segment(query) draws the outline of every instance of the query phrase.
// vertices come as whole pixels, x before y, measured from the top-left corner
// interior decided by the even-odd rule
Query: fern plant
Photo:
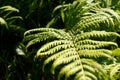
[[[17,56],[22,54],[20,54],[20,53],[24,54],[23,49],[20,48],[22,47],[21,44],[23,43],[20,43],[22,39],[21,40],[22,36],[23,38],[24,28],[20,27],[19,24],[20,23],[22,19],[19,15],[19,10],[11,6],[4,6],[0,7],[0,79],[3,80],[12,80],[16,78],[14,77],[20,78],[24,76],[20,74],[21,72],[19,72],[18,68],[22,71],[23,65],[21,68],[19,65],[23,64],[22,59],[25,59]],[[16,75],[16,76],[14,75],[15,73]]]
[[[111,9],[103,8],[97,3],[93,2],[89,0],[78,0],[80,1],[75,1],[71,4],[67,4],[59,6],[55,8],[54,13],[58,10],[62,11],[61,12],[60,14],[62,19],[64,23],[65,28],[64,29],[44,28],[38,28],[29,30],[24,33],[24,37],[25,36],[23,40],[24,44],[26,44],[26,52],[30,52],[32,48],[35,54],[35,59],[44,59],[43,67],[43,71],[46,71],[46,68],[48,65],[51,66],[50,70],[52,74],[58,73],[57,74],[57,76],[58,80],[64,79],[67,80],[71,79],[72,80],[108,80],[113,79],[107,74],[107,70],[108,69],[104,70],[104,66],[107,65],[114,63],[115,59],[115,58],[112,54],[112,50],[118,48],[118,44],[115,42],[117,37],[120,37],[120,35],[115,32],[118,28],[119,23],[120,19],[119,15]],[[58,17],[56,17],[49,23],[48,23],[47,27],[50,27]],[[106,60],[101,60],[101,59],[105,59]]]
[[[0,38],[2,39],[1,44],[1,48],[8,49],[6,48],[8,47],[9,49],[10,45],[12,47],[14,44],[14,42],[16,46],[16,42],[20,42],[18,40],[20,39],[15,39],[14,37],[22,38],[23,34],[24,30],[25,32],[24,28],[20,27],[20,22],[22,21],[22,17],[20,16],[19,15],[19,10],[18,9],[11,6],[3,6],[1,7],[0,8],[0,23],[1,35],[0,33],[1,37]],[[10,38],[9,42],[7,39],[6,41],[6,38]],[[4,47],[5,45],[5,48]]]

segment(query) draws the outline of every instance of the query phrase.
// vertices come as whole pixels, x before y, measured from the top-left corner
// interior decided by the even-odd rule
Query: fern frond
[[[108,41],[100,41],[90,40],[91,37],[97,37],[101,38],[102,35],[102,37],[111,36],[119,36],[118,34],[113,32],[97,31],[94,31],[90,32],[86,32],[81,34],[77,34],[75,37],[71,32],[66,32],[65,35],[66,33],[69,37],[68,39],[64,39],[54,40],[40,47],[40,48],[35,56],[35,58],[41,58],[47,56],[48,58],[44,61],[43,68],[43,72],[44,70],[46,65],[51,62],[52,63],[51,72],[52,73],[54,74],[55,73],[55,69],[59,66],[63,64],[67,66],[70,64],[74,63],[74,65],[70,66],[73,67],[73,68],[77,66],[78,68],[77,71],[74,72],[76,76],[75,75],[75,79],[79,79],[84,77],[80,76],[84,74],[85,77],[83,78],[88,78],[97,79],[95,78],[99,76],[93,75],[96,74],[96,71],[91,72],[89,69],[85,69],[88,67],[92,70],[94,68],[90,66],[92,65],[85,65],[88,64],[86,61],[84,65],[84,60],[82,63],[81,61],[82,57],[95,57],[93,58],[100,57],[106,57],[113,60],[113,57],[111,55],[112,52],[110,50],[104,49],[102,48],[109,46],[109,47],[112,46],[118,47],[117,44],[111,41],[107,42]],[[60,75],[72,75],[72,73],[69,74],[67,73],[62,74],[60,73]],[[82,73],[80,67],[80,66],[84,66],[82,70],[84,71]],[[74,62],[78,61],[77,60],[81,62],[79,62],[79,67],[77,65],[78,65],[76,62],[76,64]],[[101,72],[99,75],[102,76],[103,76]],[[94,69],[98,71],[99,71],[98,67],[97,69]],[[67,80],[70,77],[66,77]],[[54,37],[54,35],[50,35],[53,37]],[[60,72],[63,69],[59,68],[61,69]],[[49,40],[50,38],[50,37],[48,38]],[[45,39],[47,39],[46,38],[42,38]],[[59,79],[60,79],[60,77],[59,75]],[[41,33],[43,33],[42,31]],[[31,33],[30,35],[32,35]],[[27,36],[29,36],[28,34]],[[37,39],[36,37],[35,39]],[[33,42],[32,40],[31,42]],[[76,66],[74,66],[75,64]],[[89,39],[86,39],[87,38]],[[69,73],[69,70],[68,71]],[[80,74],[77,74],[78,73]]]
[[[80,50],[79,52],[79,56],[88,57],[96,57],[94,58],[103,57],[108,57],[109,59],[113,59],[113,57],[111,57],[112,52],[109,50],[101,49],[89,50],[85,49],[87,50]]]
[[[42,37],[42,35],[37,38],[30,40],[26,46],[27,49],[31,46],[37,43],[39,43],[43,41],[46,41],[48,39],[55,39],[57,37],[51,36],[49,34],[47,35],[43,35]]]
[[[120,17],[117,13],[112,10],[105,8],[101,10],[105,11],[103,12],[109,13],[114,20],[118,22],[116,23],[120,23]]]
[[[38,54],[40,52],[44,52],[50,49],[59,45],[66,44],[71,44],[71,41],[65,40],[57,40],[53,41],[49,43],[47,43],[47,44],[42,46],[38,51]]]
[[[45,36],[49,38],[52,38],[50,37],[60,39],[64,39],[66,37],[61,36],[61,35],[54,32],[42,32],[40,33],[32,34],[25,37],[23,40],[24,43],[28,42],[34,39],[39,37],[41,39],[45,38]]]
[[[43,28],[39,29],[39,27],[37,31],[37,29],[33,29],[26,32],[25,35],[26,36],[23,40],[24,43],[28,42],[27,47],[26,45],[27,48],[31,46],[32,45],[36,44],[37,43],[41,43],[39,42],[45,41],[49,39],[49,40],[52,39],[50,40],[57,39],[65,40],[69,39],[67,40],[71,39],[71,38],[68,33],[67,33],[63,30],[57,30],[52,28],[48,29],[50,28],[45,29],[47,28]]]
[[[87,39],[83,40],[81,40],[75,43],[78,45],[86,45],[86,44],[91,45],[104,44],[102,45],[107,44],[113,45],[117,47],[119,46],[114,42],[106,41],[98,41]]]
[[[74,33],[77,33],[81,30],[87,31],[96,30],[102,30],[100,29],[107,30],[109,28],[112,30],[110,31],[114,31],[114,28],[112,28],[114,25],[114,23],[112,19],[111,20],[111,16],[107,17],[109,16],[103,15],[103,12],[102,14],[98,13],[99,14],[94,14],[90,16],[86,16],[81,18],[81,19],[78,23],[74,25],[73,30],[78,30]],[[102,25],[105,24],[102,28],[101,23]],[[107,27],[105,26],[107,23]]]
[[[17,8],[10,6],[2,6],[4,7],[0,7],[0,13],[1,17],[5,19],[8,24],[11,25],[12,23],[12,26],[14,21],[15,23],[15,21],[20,19],[21,21],[22,19],[22,17],[14,14],[15,13],[17,13],[18,15],[19,11]]]
[[[19,10],[18,9],[11,6],[2,6],[4,7],[0,7],[0,12],[1,10],[0,14],[3,15],[2,17],[7,20],[12,19],[18,18],[16,19],[20,18],[21,19],[23,18],[19,16],[12,16],[12,17],[10,16],[8,16],[14,12],[20,13],[19,12]],[[5,14],[5,15],[2,14],[6,13]]]
[[[81,34],[77,34],[75,40],[76,41],[87,39],[93,38],[97,37],[97,40],[99,38],[103,38],[101,39],[109,37],[109,41],[111,36],[113,38],[113,36],[116,37],[120,37],[120,35],[117,33],[113,32],[99,31],[92,31],[90,32],[86,32]],[[113,39],[113,40],[114,40],[115,39]]]
[[[106,47],[113,47],[113,46],[117,48],[119,46],[115,43],[110,44],[112,43],[107,43],[101,44],[103,43],[95,45],[89,45],[91,44],[77,46],[78,48],[78,50],[82,50],[87,49],[91,50],[92,49],[98,49]]]
[[[55,47],[54,47],[47,51],[42,53],[41,51],[40,53],[40,49],[39,51],[38,49],[37,56],[48,55],[56,53],[54,52],[58,53],[56,52],[64,49],[67,49],[74,46],[70,45],[71,44],[61,44],[63,45],[59,45]]]
[[[65,21],[66,19],[65,24],[66,28],[71,29],[72,27],[74,31],[77,30],[75,33],[76,33],[82,30],[86,31],[97,30],[115,31],[115,26],[116,24],[114,23],[118,23],[120,22],[120,18],[118,14],[112,10],[107,8],[101,8],[99,3],[100,2],[96,3],[91,2],[91,4],[87,4],[87,1],[84,0],[82,3],[82,1],[78,2],[77,1],[72,4],[69,4],[71,5],[66,7],[68,7],[65,12],[66,16],[65,19],[66,17]]]
[[[59,38],[59,35],[63,37],[63,39],[67,39],[68,37],[68,40],[70,36],[67,34],[66,33],[64,30],[59,30],[52,28],[35,28],[37,29],[32,29],[25,32],[24,35],[24,36],[31,35],[30,37],[35,35],[33,34],[37,35],[35,34],[45,32],[47,33],[48,31],[48,35],[50,32],[52,35],[52,33],[57,35]]]
[[[22,19],[20,20],[24,19],[20,16],[14,16],[6,19],[7,21],[15,19]]]
[[[52,31],[50,32],[54,31],[58,31],[58,30],[51,28],[37,28],[35,29],[31,29],[25,32],[24,35],[25,36],[32,34],[43,32],[48,32]]]
[[[104,58],[110,59],[110,61],[114,61],[114,57],[112,53],[113,48],[114,49],[119,47],[118,46],[116,42],[116,38],[120,37],[120,35],[114,31],[119,23],[119,16],[115,12],[110,9],[104,9],[100,7],[99,3],[94,3],[94,1],[84,0],[78,0],[80,1],[75,1],[71,4],[61,5],[55,8],[54,12],[55,14],[55,11],[60,10],[61,12],[61,16],[65,25],[65,30],[61,29],[46,28],[42,28],[32,29],[25,32],[23,42],[27,43],[26,47],[28,48],[35,44],[36,44],[38,48],[38,44],[39,42],[40,46],[35,57],[36,58],[45,59],[43,63],[43,72],[46,67],[50,62],[50,70],[52,74],[56,74],[56,68],[59,72],[58,73],[58,80],[62,80],[65,76],[65,80],[69,80],[67,79],[71,78],[74,80],[109,80],[108,74],[106,69],[104,70],[103,64],[98,64],[100,63],[93,60],[97,58],[99,59],[102,58],[106,57]],[[52,24],[54,20],[57,20],[56,17],[52,20],[52,22],[48,24],[48,26]],[[115,74],[111,74],[112,77]],[[116,71],[112,73],[116,73]],[[105,62],[103,61],[104,62],[100,62],[101,63]],[[107,62],[107,63],[111,64],[108,62]]]
[[[9,6],[2,6],[4,7],[0,7],[0,10],[7,11],[12,11],[19,12],[19,10],[13,7]]]

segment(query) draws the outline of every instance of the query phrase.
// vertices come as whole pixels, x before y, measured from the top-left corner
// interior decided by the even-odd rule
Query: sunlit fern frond
[[[102,65],[109,64],[111,60],[113,63],[115,59],[111,51],[117,48],[118,48],[118,44],[115,42],[117,37],[120,37],[120,35],[119,34],[115,32],[115,30],[118,26],[120,17],[119,16],[119,15],[110,9],[104,9],[100,7],[99,3],[89,2],[90,0],[78,0],[70,4],[58,6],[55,10],[60,9],[61,11],[61,16],[65,25],[65,29],[44,28],[38,28],[29,30],[25,32],[25,37],[23,41],[26,45],[27,50],[29,50],[28,48],[32,46],[33,45],[38,46],[40,46],[35,49],[37,49],[37,53],[35,55],[35,60],[38,59],[44,59],[43,66],[43,71],[47,70],[46,66],[48,65],[50,66],[50,70],[52,74],[56,74],[58,76],[58,80],[64,79],[67,80],[109,80],[109,76],[107,73],[106,68],[104,71],[104,66]],[[108,59],[108,60],[105,64],[101,64],[104,61],[100,59],[103,58]],[[99,62],[99,60],[101,60],[100,64]]]
[[[118,25],[120,22],[120,18],[118,14],[112,10],[110,9],[102,9],[101,7],[101,9],[95,12],[96,13],[91,13],[91,12],[87,15],[83,17],[82,16],[78,23],[74,25],[73,29],[78,31],[84,30],[84,31],[99,30],[114,31],[115,31],[116,28],[119,29],[116,27],[115,29],[116,24],[118,27]]]
[[[71,76],[70,75],[76,75],[74,78],[76,79],[74,80],[81,79],[85,80],[86,78],[90,78],[94,80],[95,79],[105,79],[106,76],[101,74],[103,73],[101,72],[102,68],[96,68],[95,71],[91,72],[89,69],[90,67],[90,69],[95,68],[91,66],[94,62],[99,66],[99,63],[93,61],[93,63],[87,65],[86,63],[89,63],[89,60],[84,64],[84,60],[82,63],[82,58],[83,60],[85,56],[87,58],[85,59],[92,58],[97,58],[104,57],[108,58],[112,60],[115,59],[110,55],[112,55],[112,51],[109,49],[114,49],[109,47],[112,47],[117,48],[118,46],[115,42],[111,42],[115,39],[111,39],[110,41],[100,40],[97,38],[105,38],[109,37],[110,38],[114,36],[118,36],[120,35],[114,32],[96,31],[91,32],[87,32],[76,35],[74,35],[71,31],[67,32],[64,30],[55,29],[51,28],[39,28],[35,29],[32,29],[28,31],[25,33],[25,37],[24,42],[27,43],[26,47],[28,48],[33,45],[39,42],[39,43],[43,43],[40,41],[46,41],[47,38],[49,41],[50,42],[46,42],[43,46],[42,44],[37,51],[37,53],[35,56],[35,58],[41,58],[47,57],[44,62],[43,67],[43,72],[47,64],[52,63],[51,68],[51,73],[55,74],[57,68],[58,69],[60,70],[60,75],[59,73],[58,79],[61,79],[61,75],[66,76],[66,80],[67,79]],[[61,73],[62,68],[63,68],[69,65],[75,63],[73,62],[80,61],[79,65],[73,66],[74,69],[75,69],[74,67],[79,67],[83,65],[85,66],[85,67],[78,69],[78,71],[74,72],[74,74],[71,73],[71,70],[70,73]],[[65,66],[58,68],[61,64],[62,66],[64,64]],[[96,73],[100,75],[95,75]],[[84,75],[84,77],[80,76],[83,75]],[[88,69],[86,69],[86,67],[87,66]],[[76,73],[80,72],[79,73],[79,74]],[[52,37],[53,39],[50,38]],[[91,38],[92,36],[92,40]],[[45,36],[46,35],[48,36]],[[95,39],[96,38],[98,39]]]
[[[110,19],[112,18],[105,15],[98,13],[99,14],[94,14],[90,16],[88,16],[82,17],[80,21],[76,24],[74,26],[73,30],[78,30],[76,32],[83,30],[85,31],[98,30],[104,30],[108,31],[108,28],[110,28],[109,32],[110,30],[113,31],[114,31],[114,23],[112,19]]]
[[[80,56],[88,57],[92,57],[92,56],[96,58],[101,57],[107,57],[112,60],[114,58],[110,56],[112,55],[111,54],[112,52],[110,50],[102,49],[90,50],[86,49],[84,50],[80,50],[79,53]],[[89,53],[89,54],[88,55],[88,53]]]
[[[22,32],[23,28],[20,27],[18,23],[20,22],[21,23],[22,17],[21,16],[19,16],[19,10],[16,8],[8,5],[8,6],[2,6],[2,7],[0,7],[0,26],[2,27],[2,26],[4,26],[10,29],[9,30],[10,32],[14,32],[13,34],[16,33],[15,35],[17,35],[17,33],[16,33],[18,31],[18,34],[21,31]],[[1,31],[3,28],[1,28]],[[8,33],[8,35],[11,35]],[[6,34],[5,32],[4,33]],[[15,32],[15,31],[17,31]],[[20,21],[19,20],[20,20]],[[4,24],[4,25],[3,25]],[[18,30],[19,30],[19,31]],[[22,34],[22,33],[21,34]]]
[[[35,34],[40,32],[55,32],[61,34],[61,35],[64,35],[62,34],[63,31],[62,30],[60,31],[60,30],[54,29],[54,28],[36,28],[36,29],[31,29],[27,31],[24,33],[25,36],[27,36],[27,35]],[[62,32],[61,31],[62,31]]]
[[[103,50],[103,51],[103,55],[102,54],[102,52],[102,50],[98,51],[94,50],[93,51],[87,50],[86,51],[81,50],[77,51],[72,42],[73,41],[65,41],[61,40],[63,41],[55,41],[48,43],[38,50],[36,57],[36,58],[38,57],[43,58],[41,57],[50,56],[44,61],[43,68],[43,72],[45,68],[45,67],[48,63],[53,62],[52,64],[51,71],[54,75],[55,73],[55,69],[60,66],[60,65],[65,64],[65,66],[63,66],[60,70],[58,77],[58,80],[61,80],[61,77],[64,76],[65,76],[66,80],[72,75],[75,75],[74,79],[77,80],[81,79],[86,80],[88,78],[94,80],[99,79],[101,78],[97,78],[101,76],[102,76],[101,79],[104,79],[108,76],[106,74],[103,69],[102,71],[102,66],[101,66],[97,63],[93,61],[88,59],[80,58],[84,55],[90,56],[91,57],[92,56],[94,55],[95,56],[97,55],[100,57],[102,55],[102,56],[104,55],[104,56],[108,57],[108,56],[110,57],[109,53],[108,55],[104,53],[105,52],[110,52],[109,50],[107,51],[108,50]],[[92,54],[90,55],[90,51],[91,52],[97,52],[101,53],[101,54],[98,54],[96,53],[96,55],[94,54]],[[82,52],[83,52],[83,55],[81,56]],[[97,73],[99,75],[94,75]],[[84,54],[84,52],[86,52],[86,54]],[[99,71],[100,69],[100,73],[98,73]],[[55,47],[52,46],[55,45]],[[97,64],[97,68],[96,66]],[[53,48],[50,48],[51,47]],[[103,74],[105,75],[102,75]]]
[[[4,7],[0,7],[0,10],[7,11],[12,11],[19,12],[19,10],[13,7],[9,6],[2,6]],[[2,13],[2,12],[1,11],[1,13]]]
[[[114,32],[98,31],[90,31],[92,32],[87,32],[79,34],[76,34],[75,41],[76,40],[77,41],[81,40],[90,39],[88,38],[95,40],[95,39],[100,40],[107,41],[112,40],[113,41],[117,38],[115,37],[120,37],[120,35],[118,33]],[[76,31],[73,31],[73,34],[75,32],[76,33]],[[114,37],[114,38],[113,39],[113,37]]]
[[[68,33],[67,35],[64,31],[65,30],[58,30],[51,28],[36,28],[38,29],[33,29],[26,31],[24,40],[23,41],[24,43],[28,42],[27,47],[27,48],[31,46],[32,45],[37,44],[35,43],[40,43],[40,42],[49,40],[52,39],[50,40],[57,39],[64,39],[62,40],[67,39],[69,39]]]
[[[18,15],[19,11],[18,9],[11,6],[3,6],[1,7],[0,8],[0,13],[1,17],[5,19],[8,23],[9,24],[13,24],[17,19],[20,20],[18,19],[22,20],[22,17]],[[16,14],[17,12],[17,16]]]

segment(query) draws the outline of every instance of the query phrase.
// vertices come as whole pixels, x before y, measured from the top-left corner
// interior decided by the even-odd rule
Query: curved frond
[[[87,39],[83,40],[81,40],[76,42],[77,45],[86,45],[87,44],[91,45],[95,45],[99,44],[97,45],[102,44],[100,45],[104,44],[102,45],[106,44],[107,45],[108,44],[113,45],[117,47],[118,47],[117,43],[108,41],[98,41]]]
[[[107,40],[109,40],[113,39],[114,41],[113,36],[116,37],[120,37],[120,35],[117,33],[113,32],[99,31],[92,31],[90,32],[86,32],[81,34],[77,34],[75,37],[75,41],[77,41],[91,38],[95,39],[95,38],[104,40],[106,37],[106,40],[108,36],[109,39]]]
[[[29,35],[30,37],[33,36],[31,37],[36,36],[37,36],[37,32],[39,34],[40,32],[40,35],[43,31],[43,33],[47,33],[48,31],[48,35],[50,32],[52,35],[52,33],[57,35],[59,38],[59,35],[63,37],[65,38],[63,39],[67,39],[68,38],[69,40],[69,35],[67,34],[66,33],[64,30],[59,30],[52,28],[35,28],[37,29],[32,29],[25,32],[24,35],[25,36]],[[28,36],[28,38],[29,38],[29,37]]]
[[[98,12],[98,14],[93,14],[90,16],[86,16],[81,18],[81,19],[78,23],[74,25],[73,30],[77,30],[75,33],[75,34],[82,30],[87,31],[95,30],[99,30],[103,29],[104,30],[108,30],[109,27],[111,31],[114,31],[114,25],[115,25],[112,19],[111,20],[111,16],[107,14],[108,15],[104,15],[107,13],[104,13]],[[103,26],[101,26],[102,23]],[[104,24],[106,25],[103,25]]]
[[[58,31],[58,30],[51,28],[37,28],[35,29],[31,29],[25,32],[24,35],[25,36],[32,34],[43,32],[47,32]]]
[[[63,45],[59,45],[55,47],[50,49],[50,50],[47,51],[42,53],[42,51],[41,53],[39,49],[37,53],[39,53],[36,55],[40,56],[44,55],[48,55],[53,54],[58,52],[56,51],[58,51],[70,48],[70,47],[74,47],[72,45],[68,44],[61,44]]]
[[[47,41],[49,39],[50,40],[57,39],[55,40],[59,39],[64,40],[70,39],[69,33],[68,35],[64,30],[58,30],[51,28],[52,29],[47,28],[49,29],[43,28],[39,29],[39,27],[37,31],[37,29],[33,29],[26,32],[25,34],[25,38],[23,40],[24,43],[27,43],[26,47],[28,48],[32,45],[37,44],[35,43],[39,43],[43,41]]]
[[[2,6],[4,7],[0,7],[0,10],[7,11],[14,11],[19,12],[19,10],[13,7],[9,6]]]
[[[74,0],[73,4],[69,4],[69,6],[67,6],[64,12],[65,16],[66,16],[65,19],[65,25],[66,29],[72,29],[73,27],[73,31],[78,30],[74,33],[76,33],[82,30],[86,31],[99,30],[114,31],[115,31],[115,26],[116,24],[114,23],[118,23],[120,22],[120,18],[118,14],[112,10],[108,8],[104,8],[100,7],[100,3],[99,2],[97,3],[92,2],[88,3],[86,2],[88,1],[84,0],[79,2],[75,1]]]
[[[105,56],[111,58],[111,56],[110,56],[112,53],[112,51],[104,49],[100,49],[90,50],[84,49],[86,50],[80,50],[79,55],[82,56],[86,56],[86,55],[91,57],[91,55],[96,56],[94,57]],[[88,55],[88,53],[89,53],[89,54]]]
[[[45,44],[47,45],[41,46],[43,47],[39,49],[37,53],[39,54],[39,52],[44,52],[52,48],[57,46],[67,44],[65,45],[70,44],[71,44],[71,41],[63,40],[55,40],[55,41]]]
[[[93,79],[97,80],[95,79],[99,76],[93,75],[97,73],[95,72],[103,69],[96,68],[96,70],[91,72],[92,71],[88,70],[91,69],[91,70],[95,67],[91,67],[92,64],[88,64],[89,62],[88,63],[83,61],[82,63],[82,57],[94,57],[92,58],[101,57],[106,57],[112,60],[113,60],[113,57],[111,55],[112,52],[111,51],[106,49],[101,49],[104,47],[109,46],[113,46],[117,47],[117,44],[113,42],[101,41],[90,40],[89,37],[90,39],[89,35],[94,37],[94,35],[97,36],[93,33],[99,34],[105,37],[106,33],[107,33],[107,36],[109,36],[108,32],[103,33],[105,31],[101,32],[99,31],[94,32],[88,33],[86,31],[86,38],[89,38],[85,40],[83,39],[82,39],[79,41],[76,39],[77,38],[84,36],[84,35],[75,36],[76,38],[75,38],[71,34],[73,33],[66,32],[67,35],[68,33],[70,38],[63,40],[65,39],[54,40],[40,47],[40,48],[35,56],[35,58],[39,58],[46,57],[47,55],[47,59],[44,61],[43,68],[43,72],[44,70],[46,65],[50,63],[52,63],[51,69],[51,73],[54,74],[55,74],[56,68],[57,68],[61,65],[66,65],[65,67],[69,65],[72,65],[68,67],[73,67],[74,70],[76,66],[77,67],[75,72],[72,72],[75,74],[70,73],[66,73],[69,72],[71,68],[63,69],[66,71],[64,73],[63,70],[61,67],[60,69],[60,73],[58,77],[59,79],[63,76],[61,75],[66,75],[66,79],[67,79],[72,75],[76,74],[75,79],[75,80],[79,79],[83,79],[83,76],[80,75],[84,75],[85,76],[84,79],[87,78]],[[99,75],[103,77],[102,73],[99,73]],[[75,66],[74,67],[76,61],[80,61],[78,62],[76,63],[77,65]],[[63,73],[61,73],[61,69],[62,70]],[[111,32],[110,32],[111,35],[113,33]],[[80,66],[82,66],[82,70],[81,68]],[[65,70],[70,69],[67,71]],[[78,64],[78,63],[79,63],[79,67]],[[88,68],[90,69],[86,69],[87,68]],[[83,34],[85,34],[84,32]]]
[[[108,43],[109,44],[105,43],[105,44],[91,45],[87,44],[87,45],[76,46],[78,47],[78,50],[82,50],[86,49],[90,50],[95,49],[99,49],[104,47],[108,47],[113,46],[111,47],[115,46],[115,48],[117,44],[115,45],[112,44],[112,45]]]
[[[64,39],[66,37],[61,36],[61,35],[54,32],[42,32],[40,33],[32,34],[25,37],[23,40],[24,43],[28,42],[34,39],[39,37],[41,39],[46,38],[48,38],[46,37],[51,38]]]
[[[104,57],[114,60],[114,59],[112,56],[112,51],[108,49],[104,49],[105,46],[105,48],[109,47],[113,47],[117,48],[118,46],[116,43],[111,41],[112,39],[109,41],[102,40],[104,41],[95,40],[96,36],[98,38],[115,37],[119,36],[120,35],[114,32],[99,31],[95,31],[87,32],[75,35],[70,32],[65,32],[63,29],[63,33],[60,33],[59,30],[57,30],[50,28],[48,30],[43,28],[40,29],[42,30],[35,30],[35,32],[31,30],[30,33],[28,31],[26,37],[25,41],[28,38],[27,48],[37,43],[38,42],[49,40],[52,38],[54,39],[45,44],[39,48],[36,55],[35,54],[35,58],[42,58],[47,57],[44,62],[43,65],[43,72],[47,64],[52,63],[51,68],[51,73],[54,74],[55,74],[56,70],[60,66],[64,64],[65,66],[59,68],[60,72],[58,78],[60,80],[62,76],[66,76],[65,79],[67,80],[70,76],[74,75],[75,76],[74,78],[75,80],[82,79],[86,79],[88,78],[92,80],[101,79],[105,79],[107,80],[105,76],[107,74],[99,67],[91,67],[96,65],[95,64],[99,65],[98,63],[93,61],[93,63],[91,62],[92,63],[91,65],[88,59],[88,62],[85,62],[81,59],[85,59],[83,57],[89,58],[93,58]],[[66,69],[63,68],[68,66],[70,68]],[[63,38],[66,34],[67,38]],[[97,73],[99,75],[94,75]],[[75,71],[73,70],[71,69],[75,69]],[[74,74],[70,73],[73,72]],[[60,31],[62,31],[61,29]],[[65,72],[63,71],[65,70]],[[104,76],[103,74],[104,72]],[[31,38],[32,37],[34,38]],[[67,70],[69,71],[66,71]]]
[[[22,17],[18,15],[13,14],[15,13],[18,14],[19,12],[20,11],[16,8],[11,6],[4,6],[0,7],[0,14],[2,18],[4,18],[7,23],[11,25],[12,23],[12,26],[14,22],[16,25],[15,21],[20,20],[22,20]]]

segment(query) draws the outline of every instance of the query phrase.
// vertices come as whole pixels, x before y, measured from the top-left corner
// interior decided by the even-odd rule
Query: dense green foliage
[[[24,0],[18,1],[14,0],[10,1],[1,0],[0,3],[1,4],[0,9],[0,67],[0,80],[63,80],[119,80],[120,71],[120,15],[119,17],[120,11],[120,7],[119,9],[120,1],[118,0],[115,1],[111,0],[56,0],[58,1],[52,0],[30,0],[26,1]]]

